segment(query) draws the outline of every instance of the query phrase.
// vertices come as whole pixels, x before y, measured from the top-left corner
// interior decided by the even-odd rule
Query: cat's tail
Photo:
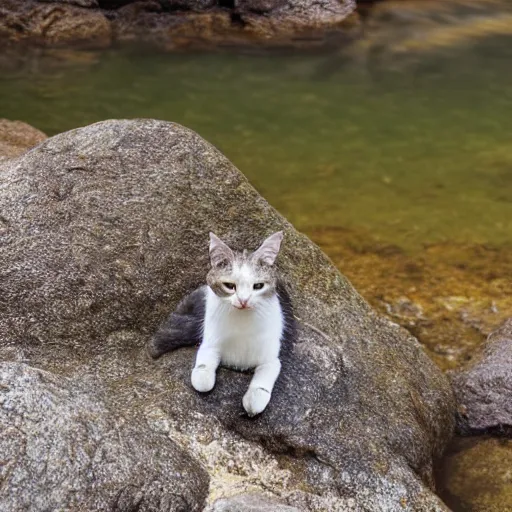
[[[148,343],[147,349],[151,357],[155,359],[159,357],[165,353],[182,347],[193,346],[201,342],[202,332],[202,327],[197,318],[186,315],[172,313],[168,319],[158,330]]]
[[[205,289],[203,287],[196,290],[184,298],[177,308],[161,326],[155,334],[150,340],[147,346],[147,350],[150,356],[155,359],[167,352],[183,347],[197,345],[202,341],[205,307]]]

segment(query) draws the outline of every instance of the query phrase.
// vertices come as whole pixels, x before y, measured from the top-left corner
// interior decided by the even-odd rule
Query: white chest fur
[[[279,354],[281,337],[283,333],[284,323],[281,307],[277,296],[272,297],[259,304],[257,309],[250,309],[238,310],[215,295],[211,289],[207,288],[203,343],[207,347],[218,350],[221,364],[239,369],[250,369],[276,359]]]

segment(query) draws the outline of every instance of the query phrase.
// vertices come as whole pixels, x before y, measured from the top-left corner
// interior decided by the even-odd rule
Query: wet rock
[[[0,159],[14,157],[19,155],[31,147],[36,145],[46,139],[47,137],[44,133],[29,125],[20,121],[10,121],[6,119],[0,119]]]
[[[479,437],[475,438],[458,438],[443,461],[443,471],[440,477],[440,492],[443,498],[454,512],[509,512],[512,508],[512,440],[504,439],[493,439]]]
[[[512,429],[512,320],[510,318],[502,327],[490,335],[482,352],[469,367],[455,374],[453,378],[453,385],[459,406],[460,420],[459,428],[464,432],[468,430],[485,431],[490,429],[495,431]]]
[[[439,369],[426,357],[417,341],[397,325],[376,315],[320,250],[265,202],[231,163],[221,153],[193,132],[175,124],[150,120],[104,122],[55,136],[18,158],[4,162],[1,168],[0,211],[8,223],[0,250],[2,277],[0,281],[0,347],[3,357],[21,359],[95,387],[114,417],[119,414],[131,425],[144,421],[147,429],[168,437],[203,463],[210,477],[207,505],[244,493],[268,492],[287,505],[306,511],[341,510],[356,506],[363,510],[447,510],[433,492],[432,463],[442,452],[453,430],[454,406],[451,387]],[[283,348],[283,369],[266,412],[253,420],[244,415],[241,403],[250,375],[221,369],[215,389],[208,395],[198,395],[190,386],[190,371],[194,358],[194,349],[177,350],[154,363],[145,354],[144,343],[185,293],[203,282],[208,267],[207,236],[211,229],[236,248],[255,248],[266,234],[282,228],[286,237],[279,261],[280,272],[290,292],[300,324],[297,341]]]
[[[83,391],[79,382],[18,363],[0,363],[0,452],[2,456],[0,499],[0,510],[14,512],[24,510],[65,510],[124,511],[128,510],[178,512],[202,510],[208,487],[208,476],[205,471],[170,440],[137,424],[133,417],[125,418],[107,408],[94,388]]]

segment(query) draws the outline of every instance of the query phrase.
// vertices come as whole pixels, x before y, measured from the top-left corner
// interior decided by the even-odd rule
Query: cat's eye
[[[236,285],[233,283],[224,282],[223,285],[224,286],[229,290],[234,290],[236,289]]]
[[[260,290],[264,287],[264,283],[257,283],[253,285],[253,289],[256,290]]]

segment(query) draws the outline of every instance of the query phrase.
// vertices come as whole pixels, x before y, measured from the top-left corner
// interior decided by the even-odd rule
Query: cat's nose
[[[239,300],[239,301],[241,305],[242,308],[247,308],[248,302],[249,299],[244,299],[246,300],[240,299]]]

